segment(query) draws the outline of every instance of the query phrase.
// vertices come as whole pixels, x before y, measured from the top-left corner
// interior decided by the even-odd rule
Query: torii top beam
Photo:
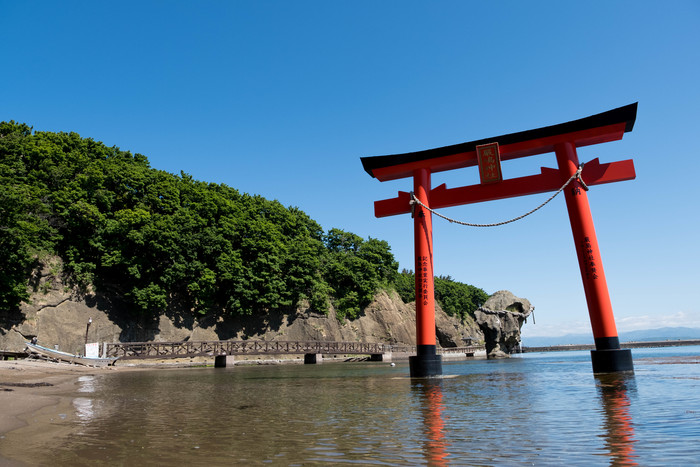
[[[495,142],[499,144],[501,160],[509,160],[544,153],[553,152],[556,144],[570,141],[579,147],[623,139],[623,133],[632,131],[636,119],[637,103],[629,105],[584,118],[560,124],[470,142],[415,152],[392,155],[362,157],[361,161],[366,172],[381,181],[388,181],[412,176],[415,169],[428,168],[431,173],[473,166],[477,166],[476,146]]]
[[[431,173],[479,165],[475,148],[479,145],[498,142],[501,160],[508,160],[555,151],[555,145],[566,143],[579,147],[623,139],[624,133],[632,130],[636,119],[637,103],[636,103],[577,120],[551,126],[448,146],[410,153],[360,158],[367,173],[381,181],[394,180],[413,176],[416,170],[426,169]],[[558,190],[562,184],[562,176],[559,170],[543,167],[540,174],[504,180],[498,183],[474,185],[448,189],[444,184],[430,190],[430,207],[435,209]],[[588,186],[634,179],[636,175],[632,159],[602,164],[595,158],[584,166],[582,177]],[[411,212],[410,193],[400,191],[396,198],[375,201],[375,216],[383,217]]]

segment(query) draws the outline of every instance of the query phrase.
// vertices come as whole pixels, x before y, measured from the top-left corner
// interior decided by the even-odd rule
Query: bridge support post
[[[633,363],[630,349],[621,350],[599,248],[586,191],[579,180],[573,180],[565,192],[565,198],[579,263],[596,349],[591,351],[593,373],[625,372],[633,370]],[[568,142],[555,145],[556,159],[563,179],[567,180],[577,172],[579,162],[574,144]]]
[[[386,353],[375,354],[371,354],[370,357],[370,361],[379,362],[391,362],[392,360],[392,353],[390,352],[384,352]]]
[[[409,357],[410,374],[411,378],[442,377],[442,357],[436,353],[436,337],[434,291],[433,253],[432,230],[432,213],[418,204],[413,204],[414,212],[415,272],[416,317],[416,333],[417,355]],[[427,169],[419,169],[414,171],[414,194],[425,206],[430,206],[428,196],[431,189],[431,172]]]
[[[228,365],[233,366],[235,362],[235,357],[232,355],[227,355],[223,354],[225,355],[216,355],[214,364],[215,368],[224,368],[228,366]]]
[[[314,353],[310,354],[305,354],[304,357],[304,364],[318,364],[322,363],[323,357],[322,359],[322,354],[318,353]]]

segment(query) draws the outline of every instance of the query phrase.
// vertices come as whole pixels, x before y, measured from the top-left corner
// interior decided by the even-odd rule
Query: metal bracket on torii
[[[374,202],[376,218],[414,212],[414,228],[416,259],[417,355],[411,362],[411,375],[417,377],[441,375],[442,370],[435,339],[431,212],[419,204],[436,209],[560,190],[563,183],[576,174],[579,164],[576,148],[623,139],[624,133],[632,131],[636,119],[637,103],[581,119],[551,126],[449,146],[411,153],[361,158],[364,169],[380,182],[413,177],[413,194],[421,203],[411,203],[412,193],[400,191],[397,197]],[[595,373],[633,370],[631,354],[620,347],[585,187],[634,179],[635,173],[632,159],[602,164],[596,159],[586,163],[581,174],[565,189],[565,197],[580,266],[596,347],[592,353],[593,369]],[[502,180],[499,162],[540,154],[555,152],[558,168],[541,167],[539,174]],[[477,185],[449,188],[444,184],[434,188],[430,186],[430,174],[478,165],[482,182]]]

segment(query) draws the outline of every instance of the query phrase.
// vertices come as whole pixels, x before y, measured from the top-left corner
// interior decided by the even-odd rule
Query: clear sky
[[[388,241],[402,268],[413,269],[412,221],[408,215],[375,219],[372,203],[412,189],[410,179],[381,183],[363,171],[359,157],[416,151],[558,124],[639,101],[636,127],[620,141],[579,149],[582,162],[598,157],[604,162],[633,158],[637,180],[592,187],[589,197],[619,332],[665,326],[700,326],[699,274],[698,138],[700,131],[700,3],[696,1],[452,1],[135,1],[101,2],[0,0],[0,119],[24,122],[41,131],[70,131],[148,157],[152,167],[174,173],[185,172],[200,180],[219,183],[303,209],[327,230],[334,227]],[[522,332],[526,336],[590,333],[590,324],[563,196],[527,219],[495,229],[466,228],[434,219],[435,273],[481,287],[490,293],[504,288],[530,300],[537,310]],[[550,195],[544,194],[443,210],[445,214],[464,221],[489,223],[509,219],[532,209]],[[503,163],[505,178],[539,173],[539,166],[557,167],[553,153]],[[445,182],[450,188],[479,182],[476,168],[433,176],[433,186]]]

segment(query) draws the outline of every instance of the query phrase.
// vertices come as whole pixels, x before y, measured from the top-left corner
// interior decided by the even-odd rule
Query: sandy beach
[[[89,367],[77,364],[59,363],[32,359],[0,360],[0,429],[0,441],[4,434],[27,425],[26,416],[48,406],[58,404],[62,398],[70,399],[78,395],[76,391],[80,377],[116,372],[159,370],[211,364],[211,358],[195,358],[121,362],[115,366],[101,367]]]
[[[98,376],[117,372],[154,371],[164,371],[181,368],[209,366],[213,365],[213,359],[206,357],[195,357],[179,359],[130,360],[118,362],[115,366],[101,367],[89,367],[75,364],[59,363],[36,359],[0,360],[0,467],[33,465],[33,452],[49,449],[56,444],[56,440],[72,434],[71,422],[76,418],[76,409],[73,403],[74,399],[85,395],[80,392],[81,381],[92,376]],[[244,362],[248,364],[263,364],[272,362],[256,360]],[[274,361],[279,364],[286,361]]]
[[[70,397],[74,392],[78,377],[85,375],[93,375],[106,372],[128,370],[128,368],[109,367],[105,368],[95,368],[63,363],[58,363],[36,360],[21,359],[21,360],[0,361],[0,406],[2,410],[0,414],[0,436],[26,425],[25,416],[47,406],[57,404],[62,397]]]
[[[0,465],[24,465],[20,462],[14,462],[10,459],[21,459],[23,451],[49,444],[52,438],[66,430],[66,425],[62,423],[52,423],[57,416],[62,421],[73,414],[72,401],[76,395],[80,377],[119,371],[134,371],[138,369],[133,367],[115,367],[97,368],[65,363],[55,363],[38,360],[21,359],[0,362]]]

